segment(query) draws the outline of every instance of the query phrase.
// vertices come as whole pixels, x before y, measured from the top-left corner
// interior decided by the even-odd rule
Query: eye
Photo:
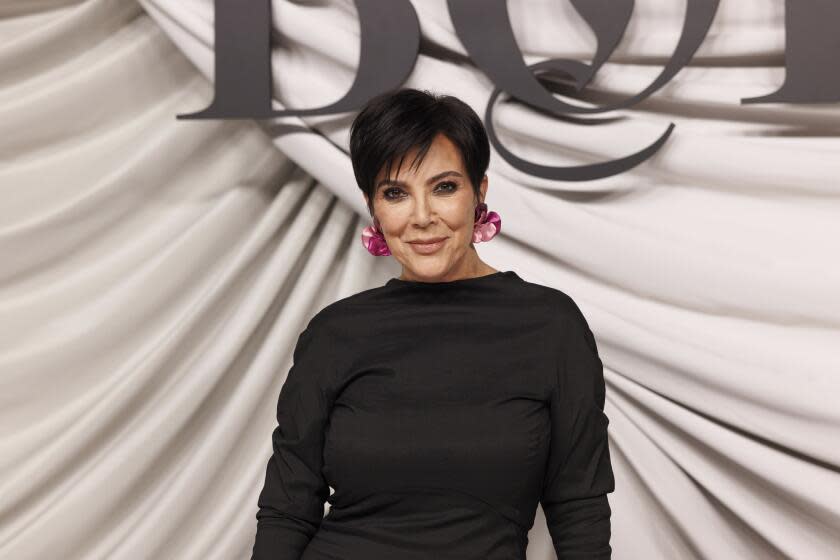
[[[391,187],[383,191],[383,197],[387,200],[394,200],[401,197],[397,195],[403,191],[399,188],[395,187]],[[390,194],[394,192],[396,194]]]
[[[450,193],[455,192],[458,188],[458,184],[453,182],[444,182],[439,184],[438,186],[441,187],[451,187],[449,188],[444,189],[445,192],[449,192]]]

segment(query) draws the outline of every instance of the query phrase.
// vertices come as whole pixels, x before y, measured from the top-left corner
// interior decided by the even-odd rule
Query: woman
[[[295,346],[294,362],[279,396],[273,448],[260,498],[253,560],[305,560],[524,559],[529,531],[541,503],[558,558],[610,558],[610,493],[615,489],[607,438],[603,371],[592,332],[575,302],[561,291],[525,281],[512,271],[498,271],[481,260],[473,244],[491,239],[500,229],[500,217],[485,206],[489,144],[482,122],[470,107],[454,98],[405,88],[373,98],[353,121],[350,146],[353,169],[374,222],[362,234],[363,245],[375,256],[392,255],[402,266],[401,277],[328,305],[309,322]]]

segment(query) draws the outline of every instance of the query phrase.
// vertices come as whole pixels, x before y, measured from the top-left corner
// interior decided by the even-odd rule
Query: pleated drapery
[[[9,0],[0,7],[0,558],[247,559],[253,542],[257,499],[270,449],[277,396],[291,364],[293,344],[309,317],[329,302],[384,282],[399,273],[398,262],[367,255],[358,238],[369,219],[347,155],[350,114],[281,119],[304,130],[273,138],[264,122],[244,120],[176,120],[175,115],[203,110],[213,97],[213,3],[208,0]],[[603,126],[581,126],[503,100],[495,108],[494,125],[506,147],[524,159],[551,165],[579,165],[622,157],[654,142],[673,121],[676,130],[656,156],[628,172],[597,181],[565,183],[528,176],[492,153],[487,202],[503,218],[502,234],[476,248],[489,264],[571,294],[592,326],[605,367],[611,450],[617,489],[611,496],[614,558],[773,558],[832,559],[840,553],[840,230],[840,105],[740,105],[740,99],[772,93],[784,82],[784,3],[723,0],[709,34],[691,65],[660,91]],[[275,109],[319,107],[342,98],[352,82],[359,55],[359,30],[354,3],[273,1]],[[686,3],[640,0],[620,46],[586,91],[599,101],[632,97],[655,78],[679,38]],[[423,34],[420,56],[405,86],[458,95],[482,116],[494,83],[467,59],[442,1],[414,2]],[[558,57],[589,59],[595,40],[568,2],[510,0],[511,22],[527,63]],[[554,557],[540,511],[527,556],[532,560]]]

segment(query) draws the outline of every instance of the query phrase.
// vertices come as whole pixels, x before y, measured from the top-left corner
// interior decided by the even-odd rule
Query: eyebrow
[[[463,177],[462,173],[452,170],[447,170],[431,177],[427,180],[427,184],[431,184],[447,176],[452,176]],[[394,186],[405,187],[407,186],[405,182],[391,179],[381,179],[375,188],[378,189],[383,186]]]

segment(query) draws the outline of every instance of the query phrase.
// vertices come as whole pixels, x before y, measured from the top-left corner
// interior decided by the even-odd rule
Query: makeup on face
[[[433,242],[409,242],[409,244],[414,251],[420,254],[425,255],[433,254],[443,247],[448,238],[443,238]]]

